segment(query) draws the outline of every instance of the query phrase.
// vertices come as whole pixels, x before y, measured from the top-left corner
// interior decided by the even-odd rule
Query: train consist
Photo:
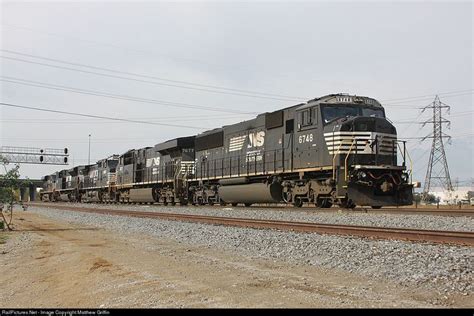
[[[413,187],[410,181],[411,171],[407,168],[405,142],[397,140],[396,129],[385,116],[385,111],[379,102],[372,98],[339,94],[332,94],[270,113],[264,113],[250,120],[218,128],[193,136],[177,138],[151,147],[130,150],[121,155],[114,155],[99,161],[93,165],[79,166],[44,177],[43,189],[40,194],[42,201],[146,203],[209,205],[226,204],[285,203],[300,207],[305,203],[314,203],[317,207],[326,208],[336,204],[342,207],[368,206],[379,208],[383,206],[410,205],[413,199]]]

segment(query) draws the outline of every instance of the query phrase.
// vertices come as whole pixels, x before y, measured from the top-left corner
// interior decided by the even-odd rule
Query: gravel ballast
[[[236,207],[178,206],[141,205],[111,204],[65,204],[68,206],[80,207],[79,206],[96,208],[101,209],[117,209],[131,211],[143,211],[200,215],[275,220],[294,221],[333,224],[366,226],[385,227],[408,228],[432,230],[463,231],[474,232],[474,218],[466,216],[445,216],[420,214],[380,214],[346,211],[341,211],[336,208],[332,211],[319,212],[310,208],[297,209],[293,208],[287,209],[250,207],[252,208]]]
[[[376,278],[387,278],[403,285],[422,285],[434,290],[441,294],[455,294],[472,295],[474,279],[474,253],[472,247],[440,245],[399,241],[360,239],[355,237],[335,236],[230,227],[162,220],[105,215],[57,210],[44,207],[30,207],[29,210],[54,219],[127,233],[145,233],[160,238],[174,239],[179,242],[233,251],[252,257],[282,260],[295,264],[306,264],[330,268],[335,268]],[[433,217],[431,226],[442,225],[447,230],[454,230],[453,225],[449,226],[450,219],[461,227],[472,227],[472,219],[450,218],[443,224],[433,223],[443,217],[422,215],[422,217]],[[339,218],[333,214],[314,214],[323,218]],[[254,210],[238,213],[242,217],[248,217]],[[303,216],[304,214],[291,213],[284,216]],[[375,214],[381,218],[396,216]],[[349,224],[344,214],[343,224]],[[363,225],[370,225],[372,218]],[[186,208],[179,208],[181,213]],[[207,212],[204,208],[199,212]],[[464,219],[465,224],[460,225]],[[120,209],[125,209],[121,204]],[[291,220],[303,220],[294,218]],[[237,217],[236,213],[231,215]]]

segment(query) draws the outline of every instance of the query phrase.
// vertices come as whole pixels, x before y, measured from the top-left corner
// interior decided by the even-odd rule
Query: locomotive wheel
[[[354,209],[356,206],[357,205],[351,202],[350,204],[346,206],[347,208]]]
[[[381,206],[371,206],[372,209],[380,209],[383,207]]]
[[[315,202],[316,207],[321,208],[328,208],[332,207],[332,203],[329,199],[325,199],[321,198],[319,199],[318,199],[316,203]]]
[[[222,201],[220,202],[220,206],[225,206],[228,204],[226,202]]]
[[[293,203],[293,204],[294,207],[298,207],[299,208],[303,206],[303,202],[301,198],[296,197]]]
[[[321,208],[324,206],[322,206],[324,201],[326,200],[324,199],[319,198],[319,199],[316,200],[315,205],[317,208]]]
[[[251,203],[245,203],[245,205],[244,203],[245,207],[249,207],[253,204]]]
[[[339,206],[350,209],[353,209],[357,206],[351,201],[353,200],[347,200],[340,204],[342,205]]]
[[[235,207],[239,204],[237,203],[231,203],[232,206]]]
[[[322,207],[325,208],[330,208],[332,207],[332,203],[329,199],[325,199],[325,201],[323,203]]]

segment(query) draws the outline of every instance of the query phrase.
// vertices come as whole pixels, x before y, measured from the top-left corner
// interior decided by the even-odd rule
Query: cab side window
[[[307,110],[301,112],[301,122],[303,127],[307,126],[312,125],[312,113],[311,109],[307,109]]]
[[[309,108],[299,112],[298,117],[298,129],[303,129],[317,124],[317,112],[315,108]]]

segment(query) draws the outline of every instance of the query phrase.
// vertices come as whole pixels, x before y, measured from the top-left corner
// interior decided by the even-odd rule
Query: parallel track
[[[376,210],[374,209],[358,207],[352,210],[343,210],[346,212],[362,213],[379,214],[413,214],[426,215],[449,216],[461,216],[474,217],[474,209],[443,209],[421,208],[409,208],[405,207],[401,208],[388,207]],[[327,209],[323,210],[319,209],[317,211],[321,211],[326,212],[338,210],[337,208],[335,209]]]
[[[447,216],[460,217],[464,216],[469,217],[474,217],[474,208],[466,208],[462,209],[456,208],[431,208],[421,207],[417,208],[404,206],[399,208],[395,207],[384,207],[380,209],[376,209],[361,207],[357,207],[353,209],[340,208],[336,207],[328,208],[319,208],[309,205],[305,205],[301,208],[297,208],[284,204],[275,204],[271,205],[265,204],[256,204],[250,208],[277,210],[285,209],[285,212],[304,212],[310,214],[321,213],[342,212],[350,214],[350,213],[387,214],[412,214],[442,216]],[[226,207],[216,204],[212,206],[206,205],[204,207],[215,208],[219,208]],[[67,202],[53,202],[60,205],[65,205],[70,204]],[[31,205],[40,205],[45,202],[32,202]],[[243,209],[244,207],[239,205],[234,208]],[[99,203],[102,205],[106,205],[109,203]],[[130,203],[133,204],[142,204],[140,203]],[[159,207],[162,205],[157,205],[155,206]],[[179,205],[175,206],[179,209]]]
[[[441,231],[398,228],[372,227],[362,226],[340,225],[299,222],[237,218],[182,214],[110,209],[100,209],[88,207],[75,207],[64,205],[60,205],[32,203],[30,205],[35,206],[80,212],[133,217],[148,218],[210,224],[263,229],[274,229],[286,231],[297,231],[301,232],[356,236],[380,239],[390,239],[429,242],[435,243],[474,246],[474,232]]]
[[[456,208],[425,208],[405,207],[384,207],[380,209],[373,209],[369,207],[358,207],[351,209],[335,207],[327,208],[317,208],[310,205],[306,205],[300,208],[296,208],[292,206],[276,204],[278,205],[258,205],[252,206],[252,208],[267,209],[285,209],[285,211],[289,211],[313,213],[326,213],[342,211],[348,213],[358,213],[381,214],[417,214],[424,215],[447,216],[461,216],[474,217],[474,208],[466,208],[462,209]],[[214,205],[214,207],[223,207],[218,205]],[[241,206],[237,206],[237,208],[244,208]]]

